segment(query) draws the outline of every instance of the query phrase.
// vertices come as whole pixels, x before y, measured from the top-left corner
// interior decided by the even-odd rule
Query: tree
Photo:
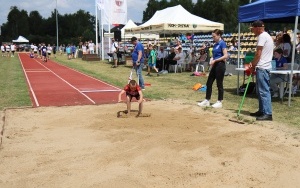
[[[147,2],[147,7],[145,11],[143,11],[143,20],[141,21],[145,22],[151,18],[155,13],[158,10],[160,10],[158,1],[156,0],[149,0],[148,4]]]
[[[23,35],[25,36],[29,34],[28,16],[27,11],[24,10],[20,11],[19,10],[16,6],[12,6],[14,7],[11,7],[7,17],[8,23],[6,26],[7,28],[4,30],[8,32],[9,33],[5,33],[7,37],[14,38],[18,37],[19,35]]]
[[[33,35],[38,35],[42,33],[42,31],[43,21],[44,21],[42,17],[39,13],[38,11],[31,11],[29,14],[29,19],[28,17],[29,22],[29,26],[30,34]]]

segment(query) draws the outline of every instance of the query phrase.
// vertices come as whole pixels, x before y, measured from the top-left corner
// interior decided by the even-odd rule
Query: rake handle
[[[245,98],[249,85],[252,77],[252,74],[250,74],[250,76],[248,78],[247,83],[243,96],[240,104],[239,107],[237,115],[238,117],[240,114],[240,112],[242,108]]]

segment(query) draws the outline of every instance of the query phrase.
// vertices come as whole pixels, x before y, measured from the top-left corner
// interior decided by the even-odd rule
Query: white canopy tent
[[[130,19],[126,24],[121,30],[121,35],[123,39],[129,39],[134,36],[136,36],[133,32],[129,32],[127,31],[126,33],[125,29],[130,29],[138,26]],[[139,38],[155,39],[159,39],[159,35],[158,34],[148,33],[142,33],[144,34],[140,34]],[[109,34],[110,33],[104,33],[105,37],[109,37],[111,38],[113,37],[113,33]]]
[[[24,43],[28,43],[29,41],[29,40],[22,36],[19,36],[18,39],[14,40],[11,41],[13,42]]]
[[[181,33],[202,32],[210,32],[216,29],[224,30],[224,24],[216,22],[211,21],[197,16],[192,14],[186,10],[180,5],[175,6],[167,8],[156,12],[150,20],[139,26],[130,28],[125,28],[125,32],[140,33]]]

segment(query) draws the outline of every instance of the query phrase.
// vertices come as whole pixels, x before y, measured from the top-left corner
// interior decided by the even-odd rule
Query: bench
[[[84,54],[83,53],[82,60],[87,61],[100,61],[100,57],[96,54]]]

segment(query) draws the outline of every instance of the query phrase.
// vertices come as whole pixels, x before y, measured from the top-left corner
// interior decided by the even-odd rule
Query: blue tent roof
[[[257,20],[262,20],[266,22],[294,22],[295,20],[295,16],[300,16],[300,0],[258,0],[258,1],[242,6],[239,7],[238,15],[238,19],[240,23],[247,22],[251,22]]]

